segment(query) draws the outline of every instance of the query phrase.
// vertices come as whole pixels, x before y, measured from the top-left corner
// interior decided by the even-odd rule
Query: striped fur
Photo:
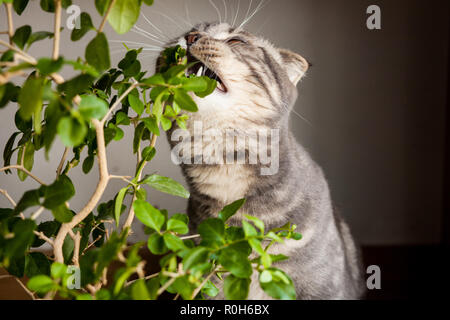
[[[184,36],[170,45],[177,43],[187,48],[189,53],[201,61],[221,78],[228,89],[227,94],[217,91],[203,99],[193,96],[199,107],[199,111],[191,116],[187,123],[190,134],[194,136],[193,121],[202,121],[203,130],[214,129],[223,133],[229,128],[241,135],[256,129],[279,129],[280,139],[278,150],[268,149],[273,153],[277,153],[279,160],[279,171],[273,175],[260,175],[261,164],[181,164],[191,192],[188,208],[191,226],[195,230],[199,222],[208,217],[214,217],[223,206],[238,199],[246,197],[247,201],[239,214],[232,218],[231,224],[239,224],[243,214],[250,214],[263,220],[268,229],[283,225],[289,221],[296,224],[304,239],[271,246],[270,252],[287,254],[291,259],[276,264],[293,278],[299,299],[359,299],[363,292],[362,277],[358,252],[346,224],[333,208],[327,183],[321,169],[311,158],[305,149],[298,144],[288,128],[289,113],[297,97],[296,83],[304,76],[309,64],[300,56],[287,50],[277,48],[267,41],[241,30],[235,30],[226,24],[208,24],[204,23],[190,31],[199,35],[199,39],[188,47]],[[249,299],[265,299],[269,297],[260,289],[254,273]],[[226,40],[237,37],[246,43],[229,44]],[[204,147],[213,142],[201,142]],[[173,148],[178,142],[170,141]]]

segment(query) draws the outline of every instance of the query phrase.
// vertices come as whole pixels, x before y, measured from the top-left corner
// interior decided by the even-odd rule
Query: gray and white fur
[[[269,148],[269,152],[275,153],[279,160],[278,172],[271,175],[261,175],[261,169],[267,165],[261,163],[253,164],[181,164],[191,192],[188,208],[191,226],[194,231],[200,222],[209,217],[217,217],[217,213],[226,205],[238,199],[246,198],[246,202],[238,214],[231,219],[231,224],[240,225],[243,214],[253,215],[261,219],[269,229],[291,222],[298,226],[297,231],[304,236],[300,241],[289,240],[282,244],[275,244],[270,249],[270,253],[288,255],[288,261],[276,262],[276,266],[291,276],[295,285],[298,299],[360,299],[364,291],[359,253],[347,225],[332,205],[328,184],[320,167],[313,161],[308,153],[295,139],[288,126],[289,114],[297,98],[296,86],[308,68],[308,62],[299,55],[290,51],[277,48],[267,41],[240,29],[235,29],[224,23],[202,23],[175,41],[188,50],[189,55],[200,61],[217,75],[226,90],[218,90],[203,99],[192,95],[199,108],[198,112],[190,115],[186,128],[193,137],[193,121],[202,121],[203,131],[214,129],[225,134],[225,130],[233,130],[238,134],[245,134],[260,129],[279,129],[279,145],[277,150]],[[256,273],[254,273],[248,299],[270,299],[259,287]],[[218,141],[201,141],[203,148]],[[183,143],[169,139],[173,147]],[[203,156],[192,154],[193,158]]]

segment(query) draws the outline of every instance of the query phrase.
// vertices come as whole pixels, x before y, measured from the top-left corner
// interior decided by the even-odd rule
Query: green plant
[[[272,298],[295,299],[295,290],[289,276],[272,265],[276,261],[285,260],[286,256],[268,254],[267,249],[275,242],[283,242],[285,238],[300,239],[294,225],[288,224],[281,228],[267,231],[259,219],[246,215],[241,227],[227,226],[227,221],[245,203],[244,198],[226,206],[216,217],[203,221],[198,228],[199,234],[188,236],[188,215],[182,214],[168,215],[168,211],[155,208],[148,202],[144,186],[187,199],[190,194],[177,181],[155,174],[143,175],[144,168],[156,154],[156,142],[161,130],[169,130],[174,122],[184,129],[188,112],[197,112],[197,106],[189,93],[203,97],[215,90],[216,82],[206,77],[185,77],[185,71],[189,66],[185,50],[179,47],[165,49],[162,55],[164,63],[158,73],[147,77],[138,59],[141,50],[129,49],[116,68],[111,69],[108,42],[103,31],[106,21],[120,34],[127,32],[137,20],[142,3],[150,6],[153,0],[95,0],[96,7],[103,19],[97,30],[94,26],[88,13],[81,14],[81,28],[72,31],[71,38],[74,42],[85,36],[93,36],[86,48],[84,59],[69,60],[59,55],[61,8],[71,4],[70,0],[40,0],[41,9],[54,13],[55,24],[53,32],[33,32],[31,26],[23,26],[14,30],[12,24],[12,10],[21,15],[29,0],[0,0],[4,5],[8,19],[9,43],[0,39],[0,45],[7,49],[0,57],[0,109],[13,102],[20,106],[14,118],[17,129],[8,140],[3,153],[4,165],[0,172],[9,173],[15,169],[22,182],[29,176],[39,184],[38,188],[26,191],[16,204],[5,189],[0,192],[9,199],[13,208],[0,208],[0,266],[6,268],[10,275],[19,278],[25,275],[30,278],[27,284],[30,296],[50,299],[56,296],[73,299],[155,299],[166,290],[185,299],[199,299],[217,295],[218,291],[211,279],[214,275],[224,280],[224,296],[229,299],[246,299],[252,273],[258,272],[260,285]],[[132,151],[137,157],[136,171],[130,176],[114,176],[109,173],[105,147],[125,136],[121,126],[135,127]],[[69,176],[72,168],[82,163],[83,173],[89,174],[96,158],[98,162],[99,178],[97,188],[82,210],[76,213],[71,210],[68,203],[76,192]],[[43,149],[47,158],[57,136],[66,147],[57,170],[56,180],[47,184],[32,172],[35,153]],[[163,256],[160,260],[161,272],[149,275],[144,272],[145,261],[139,256],[139,250],[147,245],[152,253]],[[145,225],[149,236],[147,243],[126,244],[134,217]],[[26,52],[33,42],[52,38],[53,44],[52,56],[36,59]],[[98,202],[111,179],[121,179],[124,183],[115,198],[105,203]],[[70,66],[79,74],[68,80],[63,79],[58,73],[63,66]],[[45,210],[51,211],[55,219],[36,224],[36,218]],[[107,283],[106,278],[112,262],[119,261],[121,267],[114,273],[112,282]],[[52,248],[52,256],[47,256],[35,250],[47,242]],[[27,75],[24,84],[16,85],[12,81],[17,75]],[[110,235],[106,230],[108,222],[116,228]],[[132,197],[128,211],[124,204],[125,197]],[[127,210],[127,219],[119,226],[119,219]],[[13,154],[17,154],[17,164],[10,164]],[[87,148],[87,157],[81,160],[81,151]],[[23,213],[31,208],[35,211],[28,217]],[[67,161],[71,149],[74,157]],[[269,240],[265,247],[262,240]]]

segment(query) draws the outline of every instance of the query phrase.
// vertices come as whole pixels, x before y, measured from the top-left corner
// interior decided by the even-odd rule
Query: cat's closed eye
[[[237,44],[243,44],[247,43],[243,40],[239,38],[232,38],[228,40],[227,39],[227,43],[232,45]]]

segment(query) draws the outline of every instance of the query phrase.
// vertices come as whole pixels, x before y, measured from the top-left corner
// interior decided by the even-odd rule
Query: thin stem
[[[111,107],[108,111],[107,113],[100,122],[101,125],[103,126],[107,119],[112,113],[121,103],[124,98],[133,90],[140,85],[138,84],[140,83],[135,82],[137,83],[133,83],[116,101]]]
[[[75,243],[74,250],[74,254],[72,260],[75,266],[79,267],[79,260],[80,246],[81,236],[79,231],[78,230],[74,237],[74,245]]]
[[[218,267],[215,267],[211,273],[203,280],[199,287],[196,288],[193,293],[191,297],[191,300],[193,300],[201,290],[203,287],[211,277],[215,274],[218,269]]]
[[[8,29],[7,33],[9,37],[9,41],[11,45],[13,44],[13,40],[12,40],[14,33],[13,21],[12,16],[12,3],[5,3],[5,4],[7,15]]]
[[[18,48],[0,39],[0,45],[2,45],[14,51],[22,56],[23,60],[32,64],[36,64],[37,62],[34,58]]]
[[[116,0],[112,0],[109,5],[107,9],[99,27],[98,32],[99,33],[103,32],[103,30],[107,20],[107,18]]]
[[[43,181],[34,175],[29,171],[27,169],[20,165],[12,165],[8,166],[5,167],[1,168],[0,167],[0,172],[5,171],[11,169],[15,169],[20,170],[24,172],[36,181],[42,185],[46,185]]]
[[[42,212],[43,212],[45,208],[42,205],[36,212],[32,214],[31,219],[34,220],[39,217]]]
[[[178,277],[174,277],[172,278],[165,283],[157,292],[157,294],[158,296],[162,294],[170,285],[174,283],[177,278]]]
[[[51,245],[52,247],[54,244],[53,240],[52,240],[46,236],[45,235],[43,232],[34,231],[34,234]]]
[[[199,234],[195,234],[195,235],[186,236],[182,237],[180,237],[181,240],[185,240],[195,238],[201,237],[200,236]]]
[[[59,56],[60,36],[61,16],[61,9],[62,7],[61,0],[54,0],[55,6],[55,10],[54,31],[54,39],[53,52],[52,56],[53,60],[57,60]]]
[[[91,119],[92,122],[95,128],[98,148],[98,153],[97,153],[99,169],[99,175],[100,177],[96,189],[88,202],[82,210],[78,214],[74,216],[71,222],[65,223],[62,225],[54,241],[54,249],[55,261],[63,263],[64,260],[62,250],[63,243],[66,236],[69,231],[86,218],[95,207],[101,198],[106,188],[109,181],[109,175],[107,165],[106,150],[105,146],[103,122],[101,122],[96,119]]]
[[[19,278],[14,277],[14,278],[24,290],[32,299],[32,300],[36,300],[35,296],[34,296],[33,292],[30,291],[22,282]]]
[[[8,193],[5,189],[0,189],[0,193],[3,194],[14,207],[16,206],[16,203]]]
[[[61,174],[62,169],[68,154],[69,150],[69,149],[67,146],[64,150],[62,157],[56,171],[57,177]]]
[[[160,273],[158,272],[159,273],[152,274],[148,276],[143,277],[142,279],[147,280],[157,277]],[[128,286],[138,280],[140,279],[134,279],[136,280],[131,280],[126,283],[125,286]]]

